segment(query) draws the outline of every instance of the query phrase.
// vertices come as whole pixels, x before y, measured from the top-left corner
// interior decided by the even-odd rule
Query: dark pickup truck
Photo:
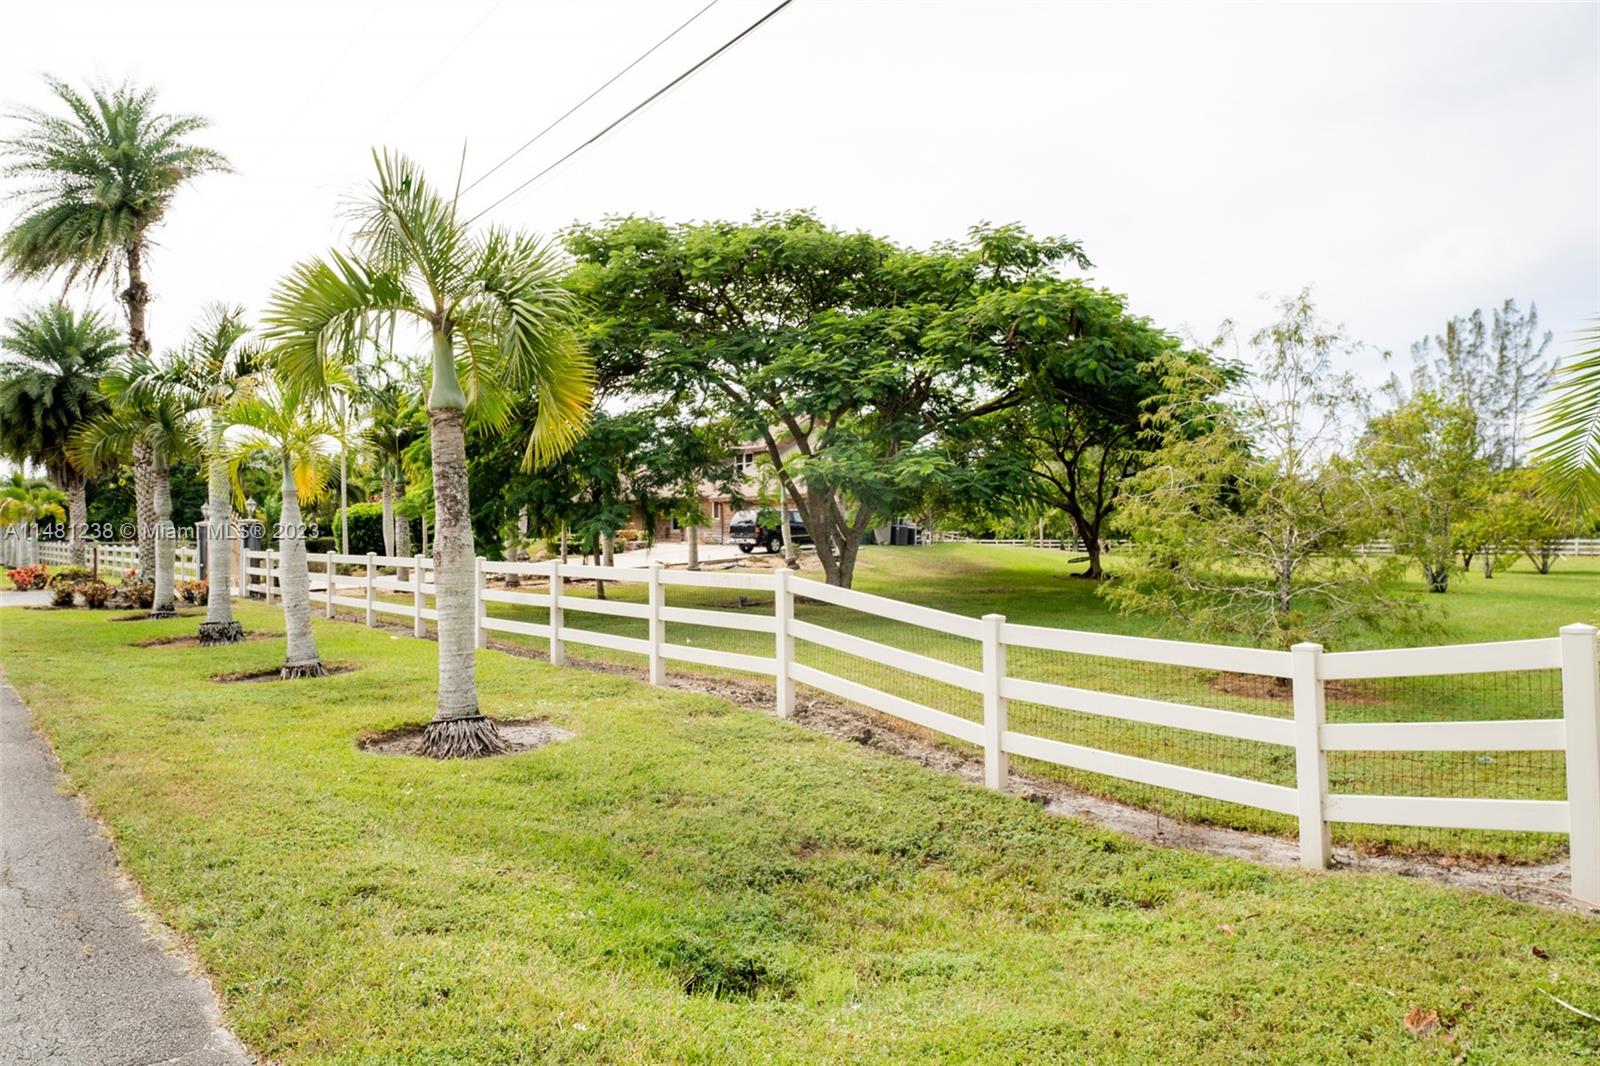
[[[730,543],[737,545],[743,553],[748,554],[758,547],[763,547],[770,554],[775,554],[782,550],[783,538],[778,511],[774,509],[761,510],[743,510],[735,513],[730,522],[728,538]],[[791,539],[796,546],[812,542],[798,510],[790,509],[787,513]]]

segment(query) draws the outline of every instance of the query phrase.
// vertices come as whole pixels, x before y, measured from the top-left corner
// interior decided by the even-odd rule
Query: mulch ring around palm
[[[283,666],[279,665],[240,672],[227,672],[214,675],[210,678],[211,682],[224,684],[264,682],[283,680],[282,673]],[[351,672],[360,668],[359,664],[351,662],[323,662],[325,673],[318,676],[331,676]],[[253,635],[246,637],[252,640]]]
[[[197,634],[186,634],[146,638],[131,642],[129,646],[146,648],[157,647],[192,647],[201,645]],[[261,632],[249,632],[244,636],[244,641],[271,640],[283,640],[283,633]],[[232,646],[228,644],[205,645],[207,646],[222,647]]]
[[[544,720],[525,720],[521,721],[500,721],[496,723],[500,735],[509,747],[503,754],[516,754],[570,739],[576,734]],[[418,755],[426,726],[420,725],[405,727],[362,738],[357,745],[362,751],[382,755]]]

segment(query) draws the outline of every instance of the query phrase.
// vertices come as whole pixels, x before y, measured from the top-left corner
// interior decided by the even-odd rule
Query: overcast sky
[[[1102,284],[1129,294],[1134,308],[1167,328],[1209,338],[1224,317],[1257,324],[1267,312],[1261,298],[1313,285],[1323,312],[1373,347],[1398,352],[1455,314],[1510,298],[1536,302],[1561,351],[1600,303],[1600,27],[1596,4],[1269,5],[1077,5],[1041,3],[800,0],[671,94],[489,216],[542,232],[612,213],[649,213],[671,220],[742,217],[758,209],[814,207],[826,221],[917,244],[958,236],[981,219],[1082,239]],[[463,145],[469,182],[704,5],[705,0],[217,3],[74,2],[9,4],[0,45],[0,103],[48,106],[40,75],[155,84],[167,108],[211,117],[207,141],[232,157],[237,174],[205,178],[178,198],[150,268],[152,337],[159,348],[175,343],[203,304],[222,299],[257,311],[287,266],[340,240],[339,201],[369,177],[371,146],[389,144],[417,157],[443,185],[453,182]],[[678,37],[463,200],[476,212],[586,138],[749,23],[777,0],[720,0]],[[0,282],[0,314],[54,291]],[[1374,353],[1359,368],[1375,382],[1384,374]]]

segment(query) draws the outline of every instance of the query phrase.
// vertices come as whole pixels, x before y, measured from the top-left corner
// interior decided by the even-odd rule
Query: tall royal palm
[[[107,405],[98,383],[123,349],[117,333],[92,310],[80,315],[62,303],[36,309],[8,322],[0,341],[0,452],[20,463],[26,461],[41,464],[52,482],[68,499],[68,538],[73,564],[83,566],[87,561],[84,538],[87,515],[86,480],[68,454],[72,432],[105,412]]]
[[[337,366],[378,319],[393,316],[415,322],[427,333],[432,351],[428,406],[436,528],[434,547],[437,582],[439,685],[435,716],[425,732],[421,751],[440,757],[485,755],[505,749],[497,728],[479,709],[474,673],[474,545],[470,522],[464,428],[467,412],[490,427],[508,431],[516,399],[531,394],[539,403],[524,455],[528,466],[549,461],[570,446],[580,433],[592,399],[594,372],[574,333],[575,310],[549,246],[530,237],[491,227],[475,233],[457,219],[454,202],[435,192],[415,165],[400,155],[374,155],[378,173],[369,193],[352,209],[358,225],[352,250],[301,264],[280,284],[264,317],[277,362],[288,379],[311,390],[329,389]]]
[[[242,641],[243,628],[232,616],[230,594],[235,535],[228,473],[225,408],[252,392],[259,367],[259,351],[248,343],[249,330],[242,308],[216,304],[209,306],[182,346],[165,356],[160,364],[146,364],[148,371],[130,382],[130,393],[135,397],[153,396],[170,398],[191,410],[202,412],[205,420],[202,448],[208,475],[206,535],[207,615],[199,630],[199,642],[204,645]]]
[[[333,421],[317,412],[303,391],[280,384],[239,397],[223,412],[229,424],[244,431],[229,450],[234,486],[239,486],[238,468],[251,458],[264,457],[280,469],[282,506],[278,523],[281,560],[282,602],[286,634],[286,655],[280,675],[284,680],[326,675],[312,632],[309,581],[301,502],[313,502],[321,498],[326,486],[324,470],[335,427]]]
[[[145,274],[152,231],[162,221],[179,189],[202,173],[228,170],[228,162],[219,152],[191,143],[190,138],[208,124],[201,116],[169,114],[158,109],[154,90],[129,87],[94,88],[86,95],[53,78],[48,85],[66,110],[65,116],[30,109],[15,116],[25,125],[21,135],[0,142],[4,173],[19,184],[20,214],[0,240],[0,258],[14,277],[43,278],[64,273],[69,284],[80,277],[94,283],[107,275],[127,281],[119,296],[127,315],[129,351],[136,357],[150,353],[145,316],[150,293]]]
[[[154,581],[151,618],[173,617],[175,610],[175,563],[177,532],[173,524],[170,467],[175,460],[193,458],[199,451],[192,410],[171,392],[140,392],[133,384],[159,374],[159,368],[145,359],[134,359],[108,373],[99,384],[110,402],[109,411],[75,431],[68,449],[75,464],[87,473],[97,473],[132,458],[137,476],[147,481],[144,489],[136,492],[141,555],[141,578]],[[152,550],[148,562],[143,555],[146,545]]]

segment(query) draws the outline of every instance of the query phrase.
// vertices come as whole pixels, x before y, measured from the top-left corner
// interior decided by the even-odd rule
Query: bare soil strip
[[[282,680],[281,664],[249,671],[222,673],[211,676],[213,682],[222,684],[268,682]],[[323,664],[326,672],[323,676],[332,676],[350,672],[360,669],[359,664],[347,662],[328,662]],[[315,680],[313,677],[305,680]]]

